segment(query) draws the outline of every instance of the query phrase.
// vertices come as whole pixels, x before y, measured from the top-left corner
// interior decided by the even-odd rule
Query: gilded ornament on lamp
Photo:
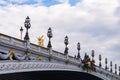
[[[38,38],[38,45],[42,47],[44,46],[44,42],[43,35],[39,37]]]

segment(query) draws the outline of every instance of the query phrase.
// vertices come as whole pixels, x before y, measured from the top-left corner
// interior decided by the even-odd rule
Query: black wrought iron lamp
[[[67,55],[68,55],[68,49],[67,45],[69,44],[68,37],[69,36],[66,36],[64,41],[65,47],[65,49],[64,54]]]
[[[29,30],[31,26],[30,21],[30,19],[28,15],[27,18],[25,20],[24,25],[26,29],[26,34],[24,38],[25,41],[29,41],[30,38],[29,37],[28,28]]]
[[[78,41],[77,48],[78,52],[77,59],[80,59],[80,51],[81,47],[80,49],[80,43]]]
[[[94,50],[92,50],[92,55],[91,53],[92,59],[93,62],[94,58]]]
[[[105,64],[105,70],[107,70],[107,58],[105,58],[105,62],[106,66]]]
[[[101,62],[102,58],[100,53],[99,58],[99,65],[100,69],[102,66]]]
[[[117,74],[117,64],[115,64],[115,74]]]
[[[23,29],[21,26],[20,31],[21,37],[20,37],[22,41],[22,37]]]
[[[112,69],[112,61],[110,61],[110,68],[111,66],[110,72],[114,71]]]
[[[52,29],[49,27],[47,34],[48,38],[49,38],[49,42],[48,43],[47,48],[50,49],[52,48],[51,41],[52,36],[53,38]]]
[[[120,75],[120,65],[119,67],[119,77]]]

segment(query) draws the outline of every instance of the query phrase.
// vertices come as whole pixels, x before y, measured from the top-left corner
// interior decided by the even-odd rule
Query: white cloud
[[[82,58],[84,54],[87,51],[90,56],[91,54],[91,50],[95,48],[96,55],[96,59],[98,59],[98,55],[101,54],[103,55],[103,58],[108,57],[108,59],[113,60],[114,56],[120,56],[117,51],[112,50],[113,46],[117,45],[115,44],[120,44],[119,39],[120,41],[119,33],[120,35],[118,24],[119,20],[117,16],[114,14],[118,6],[119,6],[117,0],[83,0],[83,1],[74,6],[70,6],[70,4],[66,3],[55,5],[48,7],[42,6],[36,5],[38,6],[32,5],[11,5],[4,7],[0,7],[0,32],[8,35],[17,37],[18,39],[20,36],[19,29],[22,25],[23,27],[24,20],[26,16],[30,16],[32,26],[30,30],[29,29],[30,34],[30,38],[31,42],[33,42],[37,44],[37,37],[41,35],[44,35],[45,39],[45,45],[47,45],[48,39],[46,35],[48,27],[52,27],[53,31],[53,36],[52,41],[53,49],[63,52],[64,50],[64,38],[67,34],[69,38],[69,51],[70,55],[78,54],[77,53],[76,45],[78,41],[79,42],[81,43],[81,54]],[[118,59],[117,57],[115,63],[120,63],[119,57]],[[25,33],[25,28],[24,30],[24,35]]]

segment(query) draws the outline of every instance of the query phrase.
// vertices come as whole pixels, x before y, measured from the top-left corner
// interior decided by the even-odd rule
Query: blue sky
[[[7,4],[13,4],[13,5],[34,5],[34,4],[40,4],[44,6],[50,7],[50,6],[57,5],[57,4],[62,4],[65,0],[2,0],[3,2],[7,3],[7,4],[3,4],[3,3],[0,4],[1,6],[6,6]],[[70,0],[68,2],[71,5],[73,6],[76,5],[77,2],[80,2],[81,0]],[[66,0],[67,1],[67,0]]]
[[[14,37],[20,38],[20,36],[19,29],[22,25],[24,29],[23,33],[23,37],[25,33],[24,21],[26,17],[26,16],[30,16],[31,21],[31,25],[32,25],[29,31],[30,37],[30,41],[33,43],[37,44],[37,37],[43,35],[44,35],[45,41],[45,48],[49,40],[48,39],[46,35],[46,33],[49,26],[53,29],[53,36],[52,41],[53,49],[62,52],[64,52],[64,38],[67,34],[69,38],[69,54],[73,56],[77,54],[76,45],[79,41],[81,44],[81,56],[83,57],[85,52],[87,52],[90,56],[91,54],[91,50],[93,49],[95,50],[95,54],[96,64],[98,64],[98,55],[101,54],[103,59],[102,61],[104,65],[104,58],[108,57],[108,62],[113,61],[114,65],[115,63],[120,64],[120,58],[116,56],[120,56],[119,48],[120,46],[120,1],[116,0],[0,0],[0,32]]]

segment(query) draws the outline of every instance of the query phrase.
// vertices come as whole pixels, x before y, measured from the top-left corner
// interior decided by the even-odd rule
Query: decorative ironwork
[[[64,53],[66,55],[68,55],[68,49],[67,45],[69,44],[68,37],[66,36],[64,41],[65,47],[66,45]]]
[[[117,64],[115,64],[115,74],[117,74]]]
[[[112,60],[110,63],[110,68],[111,66],[110,72],[114,71],[112,69]]]
[[[31,26],[30,21],[30,19],[28,15],[27,18],[25,20],[24,25],[26,29],[26,34],[24,38],[25,41],[29,41],[29,35],[28,30]]]
[[[80,51],[81,47],[80,49],[80,43],[78,41],[77,48],[78,52],[77,59],[80,59]]]
[[[21,41],[22,39],[23,28],[21,26],[20,30],[21,36]]]
[[[51,41],[52,36],[53,38],[52,29],[49,27],[47,34],[48,38],[49,38],[49,42],[48,43],[47,48],[50,49],[52,48]]]
[[[99,65],[100,69],[102,66],[101,62],[102,58],[100,53],[99,58]]]
[[[107,70],[107,58],[105,58],[105,62],[106,66],[105,64],[105,70]]]

